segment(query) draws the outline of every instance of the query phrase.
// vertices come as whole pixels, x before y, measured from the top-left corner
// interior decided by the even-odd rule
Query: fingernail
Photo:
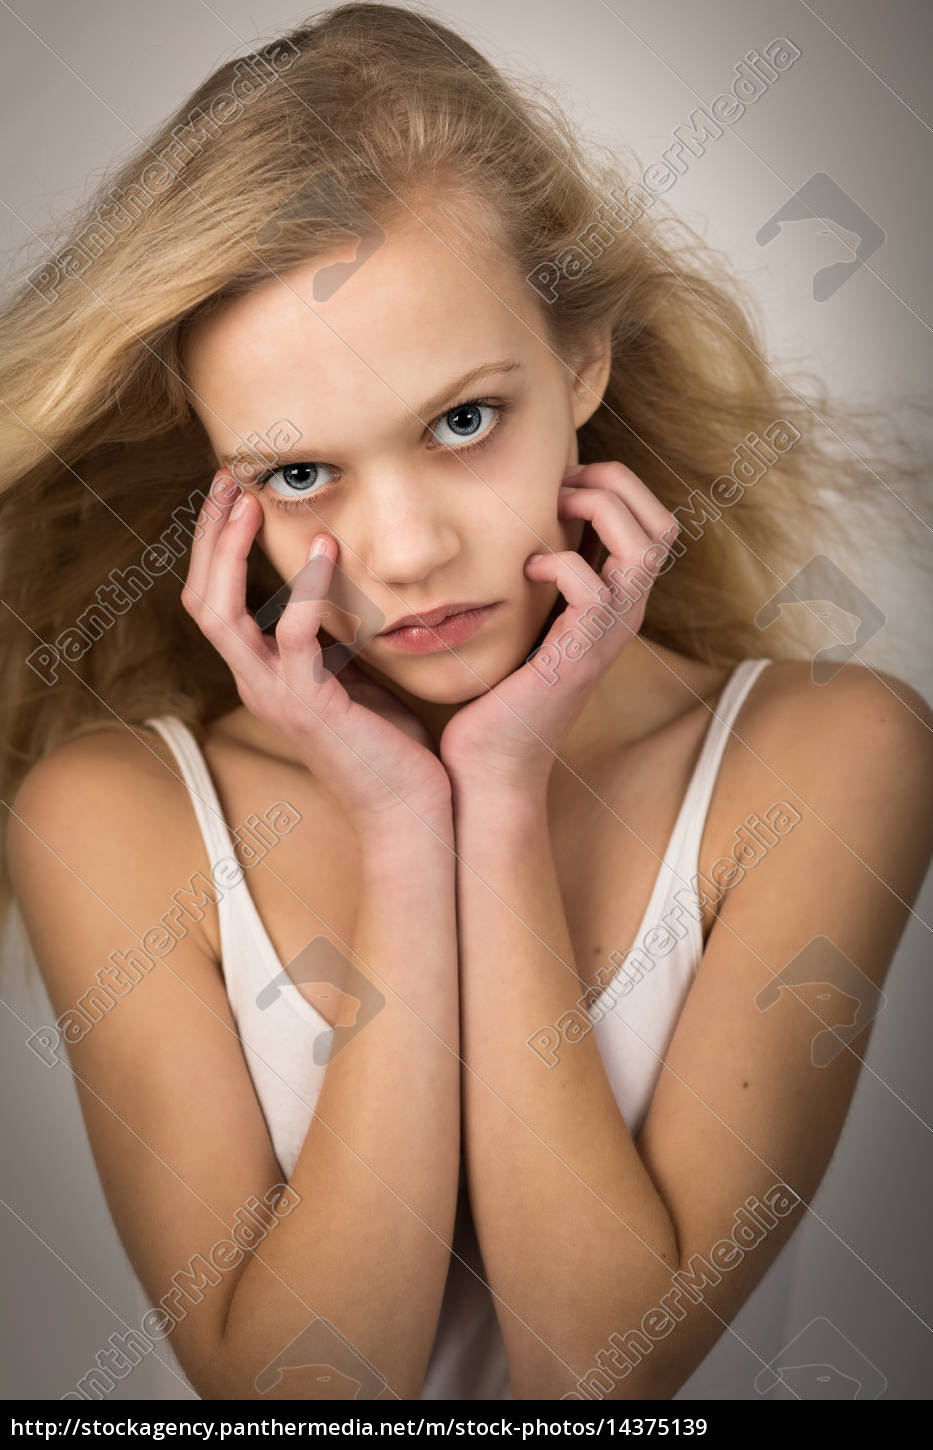
[[[564,472],[563,476],[564,480],[576,477],[583,472],[586,465],[578,464],[568,465]]]
[[[230,515],[230,519],[236,519],[242,514],[246,506],[247,500],[247,495],[238,489],[241,495],[237,500],[232,509]]]
[[[239,493],[239,486],[228,474],[220,473],[212,480],[211,491],[214,496],[223,501],[228,501]]]
[[[533,564],[541,560],[545,557],[543,554],[537,553],[528,557],[525,564]]]
[[[308,560],[326,553],[330,536],[324,533],[315,536],[310,548],[308,556]]]
[[[576,494],[580,491],[570,486],[560,485],[558,493],[558,499],[567,498]]]

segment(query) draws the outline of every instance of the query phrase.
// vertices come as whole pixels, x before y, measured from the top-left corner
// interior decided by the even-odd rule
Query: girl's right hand
[[[212,482],[209,503],[198,520],[201,534],[193,543],[187,580],[181,595],[182,605],[231,668],[241,700],[249,712],[285,738],[316,777],[333,793],[357,828],[419,817],[430,825],[446,820],[451,808],[451,783],[439,757],[411,733],[352,699],[338,677],[326,670],[318,636],[336,556],[336,541],[326,533],[317,534],[308,557],[315,564],[303,581],[298,601],[293,596],[276,625],[274,641],[264,635],[245,605],[247,556],[264,513],[257,499],[245,491],[234,497],[232,477],[222,471]],[[233,502],[242,503],[238,516],[231,518]],[[216,490],[225,483],[231,486],[227,497]]]

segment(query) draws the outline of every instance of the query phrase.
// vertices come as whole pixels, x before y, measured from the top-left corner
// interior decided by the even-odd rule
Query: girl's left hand
[[[680,528],[677,521],[630,469],[616,461],[586,464],[558,494],[559,518],[588,520],[579,552],[565,551],[530,556],[525,565],[525,576],[537,582],[554,581],[567,603],[532,656],[501,683],[462,707],[451,719],[440,738],[440,756],[453,782],[472,789],[545,787],[558,752],[600,677],[641,627],[651,587]],[[597,560],[601,541],[610,553],[599,575],[583,555]],[[622,577],[634,568],[633,579]]]

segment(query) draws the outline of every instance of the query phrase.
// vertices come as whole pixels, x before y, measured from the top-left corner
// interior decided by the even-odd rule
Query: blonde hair
[[[584,256],[580,240],[593,237],[596,205],[633,173],[621,152],[582,141],[541,80],[507,78],[455,32],[423,12],[382,4],[347,4],[329,10],[253,54],[221,66],[135,156],[107,178],[70,228],[68,240],[27,282],[5,310],[0,392],[5,400],[0,505],[3,580],[2,795],[7,801],[30,765],[61,742],[85,731],[171,712],[197,731],[239,703],[230,670],[180,606],[191,530],[216,464],[183,382],[182,351],[186,327],[207,308],[335,245],[334,221],[289,213],[294,194],[315,174],[382,227],[425,202],[460,237],[497,241],[539,294],[546,338],[564,358],[578,358],[599,328],[612,326],[612,370],[602,404],[578,435],[580,460],[617,459],[627,463],[668,507],[707,519],[651,591],[643,636],[706,662],[727,664],[748,655],[804,656],[811,646],[787,612],[762,636],[755,611],[818,547],[845,547],[842,514],[878,505],[888,490],[871,462],[863,465],[836,437],[872,439],[863,408],[843,413],[817,385],[791,387],[770,368],[753,306],[729,277],[728,263],[674,218],[645,211],[549,290],[553,259]],[[793,441],[752,487],[717,488],[743,444],[779,423]],[[266,600],[282,583],[260,550],[251,551],[248,599]],[[102,603],[101,586],[120,570],[131,607]],[[901,491],[915,475],[898,463]]]

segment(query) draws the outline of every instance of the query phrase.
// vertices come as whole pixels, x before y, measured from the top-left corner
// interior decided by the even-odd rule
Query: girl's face
[[[498,256],[472,249],[465,264],[417,218],[387,230],[385,241],[323,301],[314,299],[313,279],[333,261],[353,261],[351,242],[227,302],[193,326],[185,343],[185,367],[194,405],[220,462],[244,456],[244,439],[277,470],[263,482],[257,467],[233,469],[238,481],[259,498],[263,519],[255,539],[286,583],[303,569],[314,534],[327,530],[337,539],[338,553],[330,599],[349,614],[328,612],[323,626],[334,639],[358,644],[356,614],[371,618],[358,659],[417,699],[452,704],[473,698],[506,677],[528,656],[557,598],[556,585],[529,582],[522,568],[530,553],[578,548],[584,524],[558,521],[557,499],[564,469],[577,461],[576,432],[599,405],[610,365],[608,337],[601,339],[598,357],[573,375],[546,343],[542,313],[529,285]],[[429,653],[406,653],[380,632],[403,617],[464,604],[496,605],[469,639],[449,646],[436,639]],[[360,611],[360,592],[374,608]]]

